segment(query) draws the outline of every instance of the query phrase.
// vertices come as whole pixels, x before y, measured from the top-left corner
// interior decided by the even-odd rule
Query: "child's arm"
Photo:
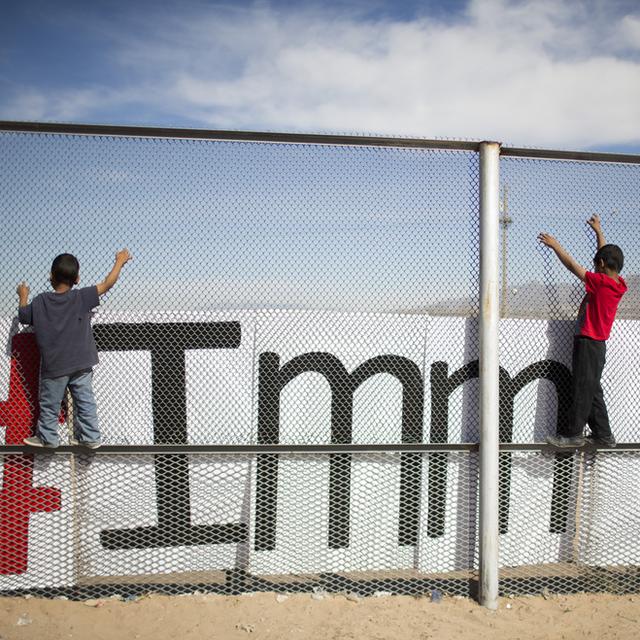
[[[28,301],[30,290],[29,286],[26,282],[22,281],[23,282],[19,283],[16,290],[19,298],[19,307],[24,307],[28,306],[29,302]]]
[[[559,259],[564,266],[581,280],[585,282],[585,277],[586,269],[577,263],[574,259],[560,244],[552,235],[543,232],[539,234],[538,239],[541,243],[553,249]]]
[[[601,225],[600,217],[595,213],[588,221],[587,219],[587,224],[593,229],[596,234],[597,242],[597,249],[601,249],[606,243],[605,237]]]
[[[30,289],[26,282],[22,281],[18,285],[16,290],[19,298],[19,303],[18,318],[19,322],[26,325],[30,325],[33,321],[32,314],[32,308],[28,301],[29,297]]]
[[[99,296],[103,295],[113,287],[117,281],[124,265],[134,257],[129,253],[128,249],[124,249],[116,253],[114,265],[109,273],[104,280],[96,285],[98,294]]]

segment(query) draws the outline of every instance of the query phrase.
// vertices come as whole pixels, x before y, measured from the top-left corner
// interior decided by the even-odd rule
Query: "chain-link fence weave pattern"
[[[478,574],[478,401],[479,161],[477,152],[461,149],[299,143],[3,131],[0,135],[0,202],[4,222],[0,325],[5,352],[1,364],[0,431],[5,445],[0,500],[0,592],[79,596],[193,592],[300,591],[476,594]],[[502,593],[586,590],[632,591],[638,588],[640,522],[633,505],[640,483],[636,444],[639,440],[633,364],[640,349],[635,278],[640,165],[508,158],[501,159],[500,440],[520,446],[500,453],[500,559]],[[33,432],[38,413],[39,357],[33,332],[16,322],[16,283],[28,280],[32,296],[49,289],[48,272],[53,256],[68,251],[80,259],[80,287],[100,282],[112,266],[115,251],[126,245],[135,257],[93,314],[93,330],[100,357],[93,380],[105,450],[92,453],[77,448],[34,454],[8,450]],[[603,384],[615,435],[627,449],[555,453],[539,445],[562,424],[570,400],[572,324],[583,293],[535,238],[542,229],[552,232],[588,267],[596,246],[584,223],[593,212],[601,215],[607,237],[625,248],[628,290],[609,344]],[[60,443],[65,446],[74,432],[74,407],[69,397],[60,410]]]

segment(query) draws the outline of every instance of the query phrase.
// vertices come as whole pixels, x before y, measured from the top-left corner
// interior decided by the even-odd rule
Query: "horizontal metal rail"
[[[182,139],[292,144],[383,147],[449,150],[479,152],[480,141],[446,140],[374,136],[291,133],[247,131],[211,130],[206,129],[136,126],[16,121],[0,121],[0,131],[49,134]],[[575,151],[502,146],[500,152],[502,157],[514,157],[631,164],[640,164],[640,154],[629,154],[583,151]]]
[[[201,140],[250,142],[350,146],[398,147],[405,148],[427,148],[466,151],[478,151],[480,143],[471,141],[443,140],[350,135],[314,134],[217,130],[117,125],[64,124],[11,121],[0,121],[0,130],[5,131],[74,135],[85,135],[127,137],[194,139]]]
[[[628,154],[601,152],[542,149],[502,146],[500,155],[503,157],[522,157],[536,159],[556,160],[579,161],[610,163],[640,164],[640,154]]]
[[[0,446],[0,454],[41,454],[64,453],[117,454],[158,454],[177,453],[200,454],[257,454],[274,453],[283,454],[382,453],[417,453],[458,452],[462,451],[475,452],[479,450],[479,443],[418,443],[414,444],[347,444],[297,445],[288,444],[254,445],[227,445],[205,444],[201,445],[179,444],[153,445],[104,445],[95,451],[81,446],[60,446],[54,449],[14,445]],[[546,443],[502,443],[499,448],[501,452],[543,452],[574,451],[574,449],[558,449]],[[577,451],[640,451],[640,443],[622,443],[614,447],[586,445]]]

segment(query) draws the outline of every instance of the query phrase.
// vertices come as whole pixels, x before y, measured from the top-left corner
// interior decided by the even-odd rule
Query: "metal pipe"
[[[549,149],[540,149],[521,147],[501,147],[501,157],[509,157],[528,158],[550,160],[555,160],[616,163],[629,164],[640,164],[640,154],[630,154],[606,152],[580,151]]]
[[[38,133],[48,134],[154,138],[165,138],[294,144],[310,144],[344,146],[362,146],[434,149],[477,152],[481,143],[468,140],[446,140],[358,135],[319,134],[219,130],[121,125],[110,125],[0,120],[0,131],[7,132]],[[640,154],[632,154],[586,151],[579,151],[503,146],[501,150],[501,156],[557,160],[635,164],[640,164]]]
[[[23,445],[0,445],[0,455],[15,454],[47,455],[76,453],[96,455],[133,454],[158,454],[181,453],[197,455],[202,454],[228,454],[235,455],[275,453],[282,454],[306,454],[315,455],[339,453],[365,454],[384,453],[424,453],[480,452],[478,443],[416,443],[406,444],[379,443],[371,444],[287,445],[289,444],[267,445],[256,444],[239,445],[206,444],[202,445],[182,444],[152,445],[137,445],[105,444],[97,450],[89,450],[79,445],[75,446],[62,445],[56,449],[36,448]],[[557,453],[557,448],[545,443],[501,443],[498,448],[502,452],[537,452],[551,455]],[[640,443],[618,443],[615,448],[588,444],[582,450],[586,452],[606,451],[611,453],[632,452],[640,452]]]
[[[0,121],[0,132],[36,133],[58,135],[78,135],[115,137],[180,139],[266,143],[299,144],[342,146],[355,146],[429,149],[477,152],[480,143],[463,140],[437,140],[417,138],[347,135],[218,130],[120,125],[102,125],[67,123],[47,123],[16,121]]]
[[[499,170],[500,144],[496,142],[481,142],[480,147],[480,312],[479,325],[480,343],[479,348],[480,425],[479,502],[479,603],[490,609],[496,609],[498,594],[499,534],[498,509],[499,445],[499,312],[498,288],[499,274]]]
[[[507,250],[508,242],[508,227],[513,221],[509,215],[508,206],[508,187],[505,185],[503,189],[503,195],[501,209],[500,225],[502,230],[501,273],[500,308],[500,318],[506,317],[508,310],[508,291],[507,264],[508,254]]]
[[[323,454],[346,453],[360,454],[387,453],[424,453],[477,452],[479,448],[478,443],[427,443],[389,444],[381,443],[379,444],[337,444],[315,445],[277,444],[252,444],[242,445],[205,444],[201,445],[185,444],[145,445],[104,445],[96,450],[90,450],[80,445],[76,446],[63,445],[54,449],[29,447],[25,445],[12,445],[0,446],[0,454],[14,454],[18,453],[50,455],[55,454],[81,453],[94,455],[111,454],[165,454],[174,453],[197,454],[264,454],[268,453],[287,454]],[[541,445],[549,448],[551,445]]]

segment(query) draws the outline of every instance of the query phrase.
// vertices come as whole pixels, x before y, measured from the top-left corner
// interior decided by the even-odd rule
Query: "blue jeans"
[[[52,378],[42,378],[40,382],[40,413],[36,429],[36,434],[45,444],[58,445],[58,420],[61,406],[66,388],[69,388],[74,403],[73,407],[74,415],[74,434],[77,439],[83,442],[100,442],[101,437],[98,425],[97,408],[92,387],[93,370],[89,368],[75,372],[69,375]]]

